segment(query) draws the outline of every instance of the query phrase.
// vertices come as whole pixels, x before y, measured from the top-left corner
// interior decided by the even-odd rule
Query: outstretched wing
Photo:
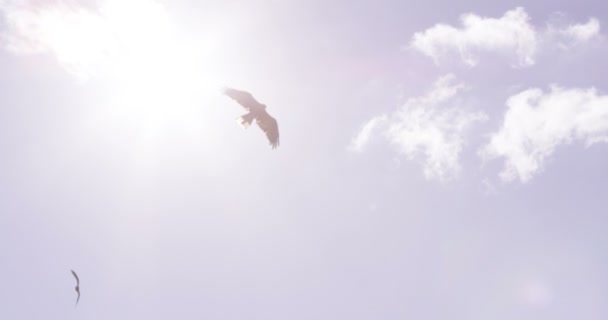
[[[77,286],[79,286],[79,278],[75,271],[71,270],[71,271],[77,282]]]
[[[257,116],[256,121],[257,125],[263,130],[266,135],[273,149],[275,149],[279,144],[279,134],[278,125],[277,121],[264,110]]]
[[[75,278],[77,283],[75,289],[77,293],[77,298],[75,306],[76,304],[77,306],[80,298],[81,293],[80,295],[79,281],[79,278],[75,271],[73,270],[71,270],[71,272]]]
[[[236,101],[247,110],[255,110],[259,109],[261,104],[248,92],[235,89],[231,88],[224,88],[223,93]]]

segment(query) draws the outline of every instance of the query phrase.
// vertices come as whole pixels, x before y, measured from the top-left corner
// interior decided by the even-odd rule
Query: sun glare
[[[221,53],[227,52],[227,32],[233,32],[233,23],[228,24],[221,15],[209,17],[203,29],[194,29],[179,20],[160,2],[152,0],[98,0],[96,8],[82,7],[62,1],[36,2],[21,1],[12,3],[6,21],[11,34],[7,40],[8,48],[18,54],[51,54],[59,64],[81,84],[90,88],[99,88],[103,95],[95,96],[84,109],[82,118],[77,124],[91,136],[114,145],[118,141],[129,145],[134,168],[149,172],[160,154],[167,155],[166,149],[183,144],[182,152],[191,152],[190,144],[195,142],[197,152],[212,149],[199,146],[215,146],[214,139],[204,139],[217,132],[216,122],[210,120],[213,113],[218,112],[217,103],[223,99],[220,93],[223,77],[227,77],[230,65]]]
[[[121,93],[117,98],[145,113],[156,112],[163,113],[169,109],[174,114],[180,106],[188,106],[203,92],[216,90],[212,75],[203,67],[204,60],[210,58],[204,47],[195,45],[201,42],[190,41],[180,34],[161,4],[144,0],[126,2],[115,0],[106,3],[102,10],[117,41],[117,46],[114,50],[110,71],[112,77],[120,87]]]
[[[203,32],[195,40],[188,37],[161,3],[150,0],[106,0],[101,2],[96,11],[62,4],[17,10],[11,20],[21,39],[13,39],[11,44],[14,51],[38,52],[51,51],[64,67],[83,81],[97,76],[112,87],[111,108],[116,108],[119,113],[133,113],[133,121],[148,121],[152,118],[162,119],[191,109],[192,104],[208,95],[216,94],[219,90],[219,81],[212,71],[212,65],[217,63],[218,55],[212,53],[214,46],[204,41],[213,37]]]

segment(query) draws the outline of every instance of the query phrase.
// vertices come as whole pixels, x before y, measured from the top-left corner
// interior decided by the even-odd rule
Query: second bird
[[[80,297],[80,296],[79,278],[75,271],[71,270],[71,272],[75,278],[76,280],[76,284],[75,291],[77,292],[77,296],[76,305],[78,304]]]

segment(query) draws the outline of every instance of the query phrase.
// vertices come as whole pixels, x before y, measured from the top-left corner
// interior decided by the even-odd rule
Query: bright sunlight
[[[36,53],[51,52],[63,66],[82,81],[86,81],[95,76],[110,82],[113,92],[111,106],[124,115],[131,113],[134,119],[162,119],[168,116],[178,116],[189,109],[195,101],[201,101],[202,96],[217,93],[221,84],[211,70],[211,61],[217,62],[218,54],[213,52],[214,45],[205,42],[205,35],[197,37],[197,41],[191,41],[186,34],[181,34],[162,4],[147,0],[106,0],[101,2],[97,10],[78,8],[65,4],[39,7],[35,10],[28,10],[28,4],[21,4],[23,10],[15,10],[9,21],[21,36],[9,39],[11,51]],[[209,40],[214,35],[208,34]]]

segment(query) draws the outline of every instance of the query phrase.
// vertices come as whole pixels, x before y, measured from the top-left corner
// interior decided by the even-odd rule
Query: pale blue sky
[[[608,186],[608,147],[599,140],[608,135],[607,35],[608,9],[602,1],[442,1],[165,1],[159,6],[152,1],[89,1],[86,8],[49,1],[3,1],[0,9],[0,319],[387,319],[552,319],[602,320],[608,318],[608,243],[604,193]],[[282,145],[273,151],[258,128],[241,129],[234,120],[243,110],[215,90],[220,83],[251,91],[279,121]],[[463,32],[460,16],[469,13],[496,24],[470,33]],[[437,63],[412,45],[415,34],[426,35],[428,49],[444,52]],[[500,25],[502,16],[520,7],[531,20]],[[533,65],[520,65],[517,45],[534,47]],[[358,149],[352,146],[371,119],[381,119]],[[72,269],[80,274],[82,298],[75,310]],[[451,26],[449,38],[429,31],[439,23]],[[528,104],[516,99],[536,88],[543,91]],[[535,41],[524,40],[532,31]],[[600,24],[594,31],[591,17]]]

